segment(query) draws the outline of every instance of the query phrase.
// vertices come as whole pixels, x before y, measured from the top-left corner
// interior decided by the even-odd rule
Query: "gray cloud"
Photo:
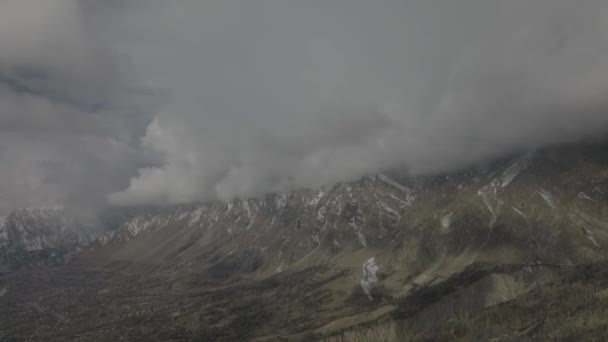
[[[74,0],[2,0],[0,4],[0,172],[0,212],[12,207],[62,205],[96,206],[104,203],[108,194],[119,190],[128,184],[128,179],[145,159],[138,147],[138,135],[146,131],[141,127],[151,121],[140,111],[147,102],[147,90],[137,87],[130,66],[120,60],[113,49],[87,20],[92,18],[81,2]]]
[[[13,179],[4,181],[0,188],[11,189],[15,197],[40,196],[35,188],[53,186],[49,193],[108,195],[113,204],[171,203],[248,196],[351,179],[387,168],[406,166],[413,173],[442,171],[512,151],[607,134],[608,128],[607,102],[608,75],[608,4],[599,0],[568,1],[564,0],[407,0],[322,0],[303,1],[279,0],[165,1],[157,0],[95,1],[58,0],[51,5],[42,0],[7,0],[0,7],[0,73],[6,80],[1,95],[9,107],[22,104],[0,115],[2,135],[7,158],[14,158],[33,174],[14,172],[25,185],[15,188]],[[27,132],[32,138],[15,138]]]

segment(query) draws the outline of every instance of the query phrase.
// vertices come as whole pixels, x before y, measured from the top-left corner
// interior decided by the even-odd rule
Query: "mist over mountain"
[[[320,341],[601,341],[608,333],[608,112],[608,1],[602,0],[59,0],[0,0],[0,341]]]
[[[124,1],[62,0],[3,0],[0,7],[0,208],[63,204],[84,206],[161,204],[258,196],[266,193],[352,180],[387,169],[404,168],[415,175],[455,169],[476,162],[515,151],[603,136],[608,132],[608,75],[608,3],[597,0],[568,1],[562,0],[363,1],[359,0],[303,1],[267,0],[193,1],[130,0]]]

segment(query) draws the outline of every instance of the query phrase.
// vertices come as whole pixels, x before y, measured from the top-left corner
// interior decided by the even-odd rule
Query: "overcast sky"
[[[122,205],[161,204],[250,196],[353,179],[383,169],[406,166],[414,174],[447,170],[517,150],[608,134],[608,3],[604,0],[185,0],[0,0],[0,208],[65,204],[100,205],[106,202]]]

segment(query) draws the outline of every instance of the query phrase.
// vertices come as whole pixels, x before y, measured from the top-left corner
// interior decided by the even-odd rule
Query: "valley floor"
[[[488,267],[473,264],[463,272],[430,286],[420,287],[404,298],[381,298],[370,303],[364,295],[354,296],[340,307],[328,305],[332,300],[332,294],[325,285],[348,275],[346,270],[320,266],[293,273],[284,273],[259,281],[238,279],[212,281],[200,275],[177,272],[170,274],[163,270],[117,262],[98,269],[88,269],[76,264],[48,270],[22,271],[0,279],[0,341],[314,341],[521,341],[528,340],[599,341],[608,336],[608,265],[601,264],[572,266],[542,265],[529,266],[511,265]],[[528,274],[528,287],[512,297],[492,303],[490,285],[508,278],[524,280]]]

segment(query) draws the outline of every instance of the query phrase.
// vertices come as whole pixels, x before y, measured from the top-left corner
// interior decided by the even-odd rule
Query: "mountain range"
[[[107,208],[94,217],[80,217],[61,207],[13,210],[0,221],[0,341],[363,341],[487,341],[564,340],[596,340],[608,335],[608,324],[601,318],[608,309],[608,143],[592,142],[555,146],[531,152],[519,153],[463,169],[434,175],[412,176],[398,170],[363,177],[355,181],[249,199],[157,207]]]

